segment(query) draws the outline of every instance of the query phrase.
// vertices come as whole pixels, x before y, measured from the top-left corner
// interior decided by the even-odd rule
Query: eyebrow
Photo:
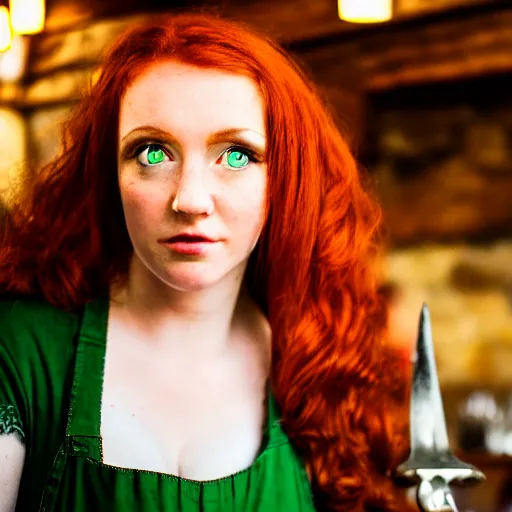
[[[207,140],[207,146],[210,147],[220,142],[226,141],[246,144],[255,150],[261,153],[265,153],[265,137],[260,133],[254,130],[247,128],[229,128],[210,134]],[[157,127],[149,125],[145,125],[136,128],[132,130],[121,139],[121,142],[139,133],[143,133],[149,135],[160,138],[164,138],[168,140],[172,143],[180,146],[179,141],[168,132]]]

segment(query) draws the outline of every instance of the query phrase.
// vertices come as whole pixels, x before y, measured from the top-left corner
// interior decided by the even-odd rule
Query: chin
[[[214,285],[220,281],[223,276],[216,273],[215,275],[206,273],[190,272],[182,272],[178,273],[172,272],[165,272],[165,274],[160,276],[161,281],[169,287],[173,289],[185,292],[191,292],[204,290]]]
[[[155,258],[142,264],[161,283],[172,289],[184,292],[192,292],[204,290],[216,285],[223,280],[234,281],[240,280],[244,273],[247,261],[237,262],[232,262],[224,261],[224,266],[218,261],[186,261],[176,262],[162,261]]]
[[[207,280],[201,279],[175,279],[171,280],[166,280],[165,283],[170,288],[184,292],[191,292],[200,291],[206,289],[210,287],[216,283]]]

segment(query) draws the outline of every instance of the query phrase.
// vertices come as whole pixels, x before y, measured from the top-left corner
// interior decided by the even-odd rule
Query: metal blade
[[[443,406],[435,361],[429,311],[425,304],[421,313],[411,398],[410,421],[410,439],[411,451],[408,460],[396,469],[396,479],[401,483],[412,485],[419,484],[417,498],[420,510],[431,512],[457,510],[449,488],[449,484],[469,485],[484,480],[484,475],[474,467],[461,461],[453,455],[450,450]]]
[[[411,403],[410,421],[411,437],[411,452],[427,452],[435,456],[442,452],[449,450],[449,446],[443,406],[438,379],[433,347],[433,343],[429,310],[424,304],[421,313],[417,346],[416,362],[414,370]]]

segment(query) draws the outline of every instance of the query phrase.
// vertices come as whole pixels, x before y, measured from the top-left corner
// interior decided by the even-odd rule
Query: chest
[[[244,470],[253,463],[260,449],[267,415],[266,375],[254,354],[249,353],[242,357],[228,359],[222,364],[211,363],[193,364],[160,357],[130,349],[129,344],[121,342],[113,331],[107,343],[101,410],[101,433],[104,464],[170,474],[193,480],[213,480]]]

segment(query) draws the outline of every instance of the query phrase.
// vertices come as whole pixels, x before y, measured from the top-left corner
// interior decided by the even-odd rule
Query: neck
[[[133,336],[151,340],[157,346],[183,354],[211,356],[226,349],[235,337],[244,316],[254,304],[242,284],[242,278],[239,271],[237,276],[227,276],[221,281],[201,290],[186,291],[178,290],[167,285],[151,273],[140,260],[133,257],[126,286],[111,291],[112,307],[116,307]]]

